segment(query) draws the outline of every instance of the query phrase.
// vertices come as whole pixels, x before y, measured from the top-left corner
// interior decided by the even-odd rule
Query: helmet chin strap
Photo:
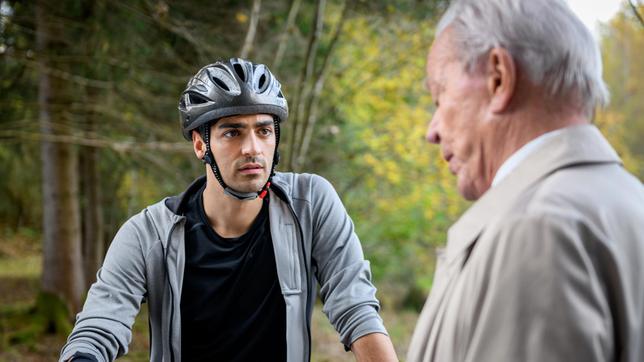
[[[217,180],[223,189],[225,194],[235,199],[242,201],[251,201],[257,199],[258,197],[262,199],[267,195],[271,182],[272,177],[274,174],[275,165],[279,162],[279,154],[277,150],[277,143],[276,146],[275,156],[270,175],[264,186],[258,192],[243,192],[233,189],[226,184],[223,179],[213,155],[210,146],[210,125],[207,124],[200,127],[200,132],[204,139],[206,146],[206,152],[202,160],[206,164],[210,165],[211,169]],[[279,131],[277,131],[277,137],[279,137]],[[277,126],[277,122],[275,122],[276,128]]]

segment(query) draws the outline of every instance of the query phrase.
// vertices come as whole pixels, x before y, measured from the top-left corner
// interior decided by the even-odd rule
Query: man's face
[[[233,189],[242,192],[255,192],[260,190],[269,178],[276,144],[276,138],[273,117],[266,114],[255,114],[226,117],[219,120],[211,127],[211,135],[210,146],[224,182]]]
[[[458,191],[466,200],[477,200],[491,185],[491,176],[489,170],[488,150],[493,138],[493,123],[487,120],[487,106],[489,98],[486,88],[486,80],[484,75],[468,74],[451,45],[449,28],[437,38],[429,52],[427,66],[427,85],[435,102],[436,108],[426,134],[426,139],[430,142],[441,146],[442,156],[449,164],[450,171],[457,176]]]

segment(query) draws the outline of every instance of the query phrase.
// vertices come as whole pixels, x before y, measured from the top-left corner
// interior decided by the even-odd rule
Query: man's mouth
[[[261,164],[257,163],[248,163],[243,165],[238,169],[240,173],[248,175],[253,174],[259,174],[263,172],[264,168]]]

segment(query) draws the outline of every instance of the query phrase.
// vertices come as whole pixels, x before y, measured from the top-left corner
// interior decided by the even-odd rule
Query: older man
[[[476,201],[449,231],[446,250],[439,254],[434,286],[418,322],[408,353],[408,361],[644,361],[644,189],[641,182],[624,170],[616,152],[590,122],[595,107],[607,102],[607,92],[601,77],[601,62],[598,48],[591,35],[563,1],[547,0],[454,0],[438,25],[437,36],[428,56],[427,83],[437,107],[427,133],[428,142],[438,144],[464,198]]]

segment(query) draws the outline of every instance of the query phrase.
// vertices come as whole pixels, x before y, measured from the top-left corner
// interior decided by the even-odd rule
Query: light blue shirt
[[[497,171],[491,185],[493,187],[498,184],[508,175],[529,155],[541,147],[545,141],[560,133],[564,129],[558,129],[546,133],[530,141],[512,154],[501,166]]]

